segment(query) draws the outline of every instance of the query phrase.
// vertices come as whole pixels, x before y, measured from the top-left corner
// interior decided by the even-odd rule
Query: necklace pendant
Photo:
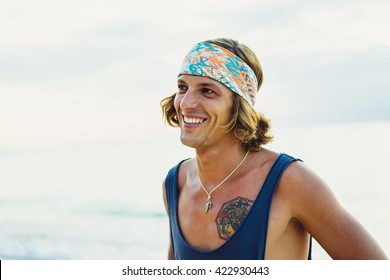
[[[212,204],[210,200],[207,200],[207,201],[204,208],[205,209],[205,213],[209,213],[207,212],[212,208]]]

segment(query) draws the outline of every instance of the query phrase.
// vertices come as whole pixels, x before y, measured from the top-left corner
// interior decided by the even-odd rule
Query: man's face
[[[184,145],[195,148],[202,148],[209,147],[213,145],[219,145],[233,135],[226,133],[228,128],[224,127],[229,123],[231,116],[232,104],[232,96],[233,92],[223,85],[212,79],[205,77],[187,75],[183,75],[178,78],[178,91],[176,95],[174,103],[181,131],[181,140]]]

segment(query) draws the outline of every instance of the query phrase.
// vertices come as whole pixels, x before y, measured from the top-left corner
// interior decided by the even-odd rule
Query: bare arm
[[[163,191],[163,199],[166,212],[168,213],[168,209],[167,202],[166,194],[165,179],[162,185]],[[171,238],[170,241],[168,253],[168,260],[173,260],[173,256],[172,243]]]
[[[358,221],[345,211],[338,202],[329,188],[323,181],[302,163],[296,162],[287,167],[285,174],[282,178],[281,184],[288,184],[288,193],[291,203],[292,216],[298,219],[306,229],[326,251],[333,259],[387,259],[386,255],[376,242]]]
[[[170,243],[168,253],[168,260],[174,260],[173,255],[172,244],[170,240]]]

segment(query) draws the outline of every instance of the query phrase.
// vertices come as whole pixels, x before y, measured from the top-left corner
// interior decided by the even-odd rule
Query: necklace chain
[[[207,213],[212,207],[211,198],[211,194],[221,186],[224,182],[230,178],[239,167],[243,164],[246,159],[248,155],[250,150],[248,150],[246,154],[239,164],[232,170],[230,174],[226,177],[216,186],[209,192],[208,192],[204,186],[200,177],[199,170],[199,168],[197,171],[198,177],[202,188],[207,195],[207,200],[205,206],[205,213]]]

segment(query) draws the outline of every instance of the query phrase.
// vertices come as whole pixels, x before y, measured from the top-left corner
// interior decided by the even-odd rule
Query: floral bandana
[[[237,56],[226,49],[214,44],[206,43],[199,43],[194,46],[186,56],[179,74],[179,76],[185,74],[208,77],[213,79],[221,83],[245,99],[250,104],[253,106],[255,102],[255,95],[257,91],[257,79],[255,74],[251,68],[242,60]]]

